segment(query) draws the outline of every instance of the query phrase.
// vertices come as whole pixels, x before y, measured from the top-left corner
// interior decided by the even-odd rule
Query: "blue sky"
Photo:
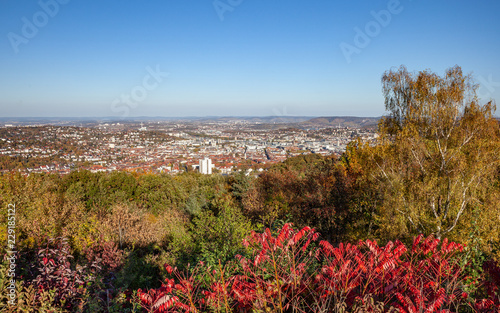
[[[467,73],[471,72],[482,86],[479,91],[484,100],[500,99],[500,18],[500,1],[456,1],[392,0],[388,1],[276,0],[196,0],[104,1],[54,0],[28,1],[0,0],[0,117],[45,116],[260,116],[284,115],[307,116],[332,116],[336,115],[379,116],[385,113],[380,80],[383,72],[404,63],[411,71],[429,69],[440,74],[457,63]],[[354,49],[344,54],[341,45]],[[364,33],[357,39],[355,28]]]

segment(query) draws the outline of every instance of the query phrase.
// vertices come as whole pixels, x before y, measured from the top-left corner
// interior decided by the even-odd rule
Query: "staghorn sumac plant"
[[[464,277],[457,254],[462,251],[463,247],[455,243],[449,243],[445,238],[439,247],[440,240],[430,237],[423,239],[423,235],[416,237],[410,252],[399,240],[394,243],[390,242],[384,247],[379,247],[376,242],[369,241],[360,242],[356,245],[341,244],[336,249],[326,242],[320,242],[327,261],[317,278],[320,290],[324,291],[323,298],[332,297],[335,303],[346,301],[347,305],[351,306],[356,300],[369,295],[375,300],[389,306],[398,308],[400,312],[420,312],[425,309],[425,312],[437,312],[444,308],[455,308],[461,300],[466,297],[461,289]]]
[[[462,245],[431,237],[416,236],[411,249],[398,241],[379,246],[377,242],[368,240],[353,244],[341,244],[336,247],[325,241],[318,242],[318,233],[308,227],[299,230],[293,229],[292,224],[286,224],[274,235],[268,228],[262,233],[254,232],[243,241],[249,252],[244,256],[237,256],[238,267],[219,266],[212,268],[200,263],[186,275],[167,265],[166,270],[174,275],[174,279],[167,279],[161,288],[138,293],[141,304],[147,312],[336,312],[354,311],[359,312],[457,312],[461,306],[469,306],[466,301],[468,295],[464,293],[465,279],[458,255],[463,249]],[[478,304],[485,306],[490,302]]]
[[[232,291],[237,276],[227,272],[231,265],[222,266],[220,262],[218,267],[214,268],[207,266],[203,262],[199,262],[198,265],[191,269],[188,267],[187,273],[181,271],[168,265],[164,265],[167,272],[175,278],[171,279],[167,278],[160,288],[147,291],[138,290],[140,305],[148,312],[153,312],[157,313],[164,312],[234,312],[235,310],[243,312],[238,306]]]
[[[260,310],[264,311],[283,312],[291,310],[303,310],[310,309],[315,304],[311,293],[313,286],[312,274],[317,264],[318,250],[310,244],[318,240],[319,234],[309,227],[305,227],[299,231],[292,228],[292,224],[285,224],[275,237],[268,228],[262,234],[254,232],[244,241],[244,245],[252,249],[251,257],[236,256],[239,260],[243,273],[242,275],[236,275],[232,290],[232,294],[235,298],[240,308]]]
[[[174,277],[165,279],[160,288],[146,291],[138,289],[138,296],[141,306],[147,312],[161,313],[166,312],[206,312],[210,308],[214,309],[214,300],[220,299],[219,294],[222,291],[220,287],[225,279],[217,280],[220,278],[212,274],[210,267],[205,267],[205,263],[201,262],[193,268],[188,265],[187,273],[179,271],[178,269],[166,264],[165,268],[168,273]],[[227,289],[223,291],[227,298]]]
[[[334,247],[329,243],[325,241],[320,242],[321,252],[325,259],[326,264],[322,267],[320,272],[316,277],[318,296],[324,299],[328,299],[334,303],[346,303],[349,307],[358,299],[362,298],[366,295],[370,295],[385,304],[389,304],[394,296],[391,292],[397,279],[397,269],[402,262],[401,257],[407,250],[405,246],[399,242],[394,243],[390,242],[384,247],[379,247],[376,242],[368,240],[354,245],[341,243],[338,247]]]
[[[442,241],[431,236],[425,238],[421,235],[415,238],[411,251],[406,255],[398,274],[398,283],[395,293],[399,301],[396,305],[402,313],[409,312],[418,312],[425,309],[425,312],[437,312],[443,309],[452,309],[457,312],[460,303],[468,296],[463,290],[465,279],[465,275],[458,254],[463,251],[463,246],[453,242],[448,242],[447,238]]]
[[[229,265],[223,266],[219,261],[219,266],[215,268],[207,267],[201,262],[187,275],[170,266],[166,266],[167,271],[174,274],[176,283],[171,279],[166,279],[161,288],[144,292],[140,289],[138,294],[142,305],[147,312],[204,312],[208,310],[218,312],[249,312],[258,311],[287,312],[296,308],[310,308],[309,301],[315,300],[303,295],[311,293],[309,284],[312,280],[307,272],[314,268],[313,264],[316,259],[314,254],[316,250],[308,246],[320,236],[313,229],[306,227],[299,231],[293,230],[291,224],[285,224],[275,238],[269,229],[261,234],[254,232],[244,241],[244,245],[251,249],[252,253],[249,257],[237,256],[239,267],[233,270],[235,274],[228,273]]]
[[[138,295],[141,307],[147,312],[175,312],[175,308],[177,307],[178,300],[179,299],[172,295],[175,286],[173,280],[166,279],[160,288],[156,289],[151,289],[144,292],[140,289],[138,291]]]

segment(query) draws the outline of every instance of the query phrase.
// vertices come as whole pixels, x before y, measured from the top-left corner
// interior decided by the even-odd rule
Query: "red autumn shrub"
[[[38,254],[39,263],[38,268],[39,275],[31,282],[38,290],[37,297],[44,292],[55,291],[53,304],[68,309],[75,309],[83,303],[83,296],[86,292],[85,283],[87,277],[84,272],[84,268],[80,266],[72,267],[70,261],[73,257],[71,254],[69,244],[65,238],[48,239],[46,247],[39,249]]]
[[[492,260],[484,262],[483,267],[485,278],[482,282],[482,286],[487,294],[488,298],[479,300],[474,304],[474,307],[477,312],[500,312],[500,267],[498,263]]]
[[[247,257],[237,256],[244,274],[235,276],[235,280],[231,292],[239,307],[247,310],[256,309],[264,311],[269,310],[279,312],[294,308],[304,308],[311,309],[316,305],[314,295],[313,269],[319,267],[318,254],[319,250],[315,247],[311,247],[311,243],[317,241],[319,234],[307,226],[299,231],[293,230],[291,224],[285,224],[276,237],[273,237],[269,229],[261,234],[254,232],[244,241],[244,245],[251,249],[251,255]]]
[[[94,264],[96,270],[100,271],[102,275],[107,275],[118,270],[123,266],[124,260],[124,254],[123,250],[120,250],[118,246],[115,242],[110,241],[106,241],[102,238],[96,242],[89,247],[83,250],[83,254],[87,260],[89,264]]]
[[[264,233],[253,233],[243,242],[249,251],[248,256],[237,256],[239,267],[230,275],[227,267],[212,269],[200,263],[188,276],[168,266],[167,270],[175,275],[173,279],[167,279],[160,289],[138,293],[142,306],[149,312],[205,312],[209,311],[226,312],[327,312],[364,311],[383,312],[388,310],[403,312],[457,312],[460,307],[471,307],[467,302],[468,295],[464,292],[465,276],[458,256],[463,249],[462,245],[429,237],[418,236],[410,249],[398,241],[381,247],[374,241],[362,241],[357,244],[340,244],[337,248],[325,241],[318,242],[318,234],[308,226],[299,231],[292,228],[291,224],[286,224],[275,237],[268,228]],[[491,300],[478,301],[476,306],[492,307]]]
[[[148,312],[206,312],[208,300],[205,298],[210,292],[201,288],[202,282],[199,275],[201,270],[209,271],[210,269],[204,268],[204,264],[200,262],[198,266],[191,270],[189,277],[182,272],[168,265],[164,265],[167,272],[174,275],[177,281],[176,284],[174,279],[166,279],[160,288],[151,290],[144,292],[139,288],[138,295],[141,306]]]

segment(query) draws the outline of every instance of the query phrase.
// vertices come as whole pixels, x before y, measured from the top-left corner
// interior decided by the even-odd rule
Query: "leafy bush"
[[[123,265],[124,252],[118,248],[117,244],[111,241],[105,241],[103,237],[88,248],[84,249],[83,253],[89,264],[93,264],[99,266],[99,271],[105,275],[116,271],[120,269]]]
[[[482,282],[482,286],[488,298],[480,300],[475,303],[475,309],[479,312],[494,312],[495,310],[500,313],[500,265],[493,260],[489,260],[483,264],[483,269],[485,276]]]
[[[191,258],[191,262],[203,261],[210,265],[216,265],[220,260],[223,264],[228,261],[233,260],[236,255],[244,250],[242,240],[250,233],[251,225],[244,217],[238,207],[236,207],[231,198],[227,194],[214,199],[211,204],[212,210],[203,210],[193,221],[191,227],[194,247],[191,253],[197,256],[196,258]]]
[[[275,237],[268,228],[264,233],[253,233],[243,242],[250,250],[249,256],[238,256],[239,265],[237,269],[221,265],[211,266],[201,263],[185,273],[166,265],[167,270],[174,278],[167,278],[160,288],[147,291],[138,290],[139,302],[147,312],[344,312],[348,311],[357,312],[367,311],[378,312],[398,311],[403,312],[455,312],[471,309],[471,305],[467,302],[468,294],[464,292],[465,276],[459,255],[463,250],[463,245],[420,235],[414,239],[412,247],[408,249],[402,242],[388,243],[384,248],[372,241],[361,241],[357,244],[340,244],[337,248],[325,241],[318,242],[318,233],[308,227],[295,231],[290,224],[285,224]],[[492,299],[476,301],[475,308],[493,308],[495,304]],[[492,291],[497,295],[498,288]],[[493,272],[499,270],[492,267]]]
[[[86,285],[92,279],[84,271],[83,267],[78,265],[73,269],[69,260],[73,258],[70,252],[70,248],[66,239],[62,238],[50,239],[45,248],[40,248],[38,252],[38,259],[39,263],[38,270],[39,274],[31,283],[38,291],[34,302],[43,305],[46,300],[43,296],[44,292],[48,292],[52,295],[51,299],[56,306],[67,309],[71,309],[81,307],[84,301],[84,296],[86,293]]]

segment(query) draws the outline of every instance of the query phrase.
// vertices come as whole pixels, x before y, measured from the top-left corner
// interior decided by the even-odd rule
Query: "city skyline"
[[[483,102],[500,99],[500,62],[495,53],[500,47],[497,34],[500,29],[500,22],[495,16],[500,4],[493,1],[479,2],[457,1],[452,4],[427,1],[364,1],[335,3],[324,1],[305,3],[301,1],[278,1],[274,2],[233,0],[208,1],[194,5],[180,1],[151,1],[147,3],[110,1],[105,7],[97,2],[83,2],[64,0],[43,0],[29,3],[5,1],[0,4],[0,29],[4,39],[0,41],[0,92],[0,117],[108,117],[113,118],[211,116],[381,116],[385,113],[380,78],[385,71],[404,64],[410,71],[431,70],[441,76],[447,68],[458,64],[465,73],[471,73],[481,88],[477,91]]]

